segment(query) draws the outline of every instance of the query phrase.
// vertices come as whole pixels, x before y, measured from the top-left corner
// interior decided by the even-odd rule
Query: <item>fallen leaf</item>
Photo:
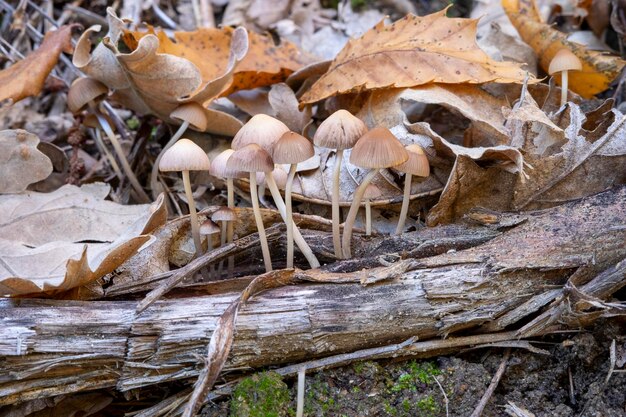
[[[349,42],[342,50],[332,63],[328,71],[301,98],[301,104],[309,104],[339,94],[354,93],[372,89],[398,87],[411,87],[429,83],[468,83],[472,84],[490,82],[522,82],[527,74],[518,64],[494,61],[477,46],[475,39],[477,19],[446,18],[446,9],[436,13],[422,17],[410,15],[388,26],[381,22],[358,39]]]
[[[286,124],[292,131],[303,134],[306,127],[311,121],[311,116],[312,112],[311,108],[304,108],[301,112],[298,107],[298,100],[290,87],[283,83],[279,83],[272,86],[269,93],[268,98],[269,103],[272,107],[277,118]]]
[[[70,289],[84,285],[112,271],[150,240],[149,233],[165,221],[166,211],[162,196],[152,205],[125,206],[104,200],[110,189],[106,184],[96,183],[81,188],[69,185],[63,186],[54,192],[46,194],[29,192],[18,195],[0,196],[0,212],[5,213],[0,226],[0,258],[2,262],[0,269],[0,295],[18,295]]]
[[[56,65],[61,53],[72,53],[71,37],[72,31],[77,25],[65,25],[56,30],[47,32],[39,48],[24,59],[16,63],[4,70],[0,71],[0,102],[9,99],[15,102],[20,100],[26,97],[38,95],[44,86],[45,81],[49,74]]]
[[[31,184],[46,178],[52,173],[53,168],[52,163],[46,155],[36,148],[40,142],[38,137],[24,130],[17,130],[6,130],[0,131],[0,193],[18,193],[23,191]]]
[[[568,35],[555,29],[550,25],[542,22],[536,10],[536,6],[534,0],[502,0],[502,4],[511,21],[518,31],[523,40],[532,47],[539,58],[540,66],[547,72],[551,61],[559,50],[565,48],[574,53],[582,61],[582,71],[569,71],[569,89],[586,98],[590,98],[599,93],[606,90],[614,79],[620,74],[626,62],[617,57],[607,55],[601,52],[590,50],[584,46],[567,40]],[[560,85],[561,77],[557,76],[555,80]]]

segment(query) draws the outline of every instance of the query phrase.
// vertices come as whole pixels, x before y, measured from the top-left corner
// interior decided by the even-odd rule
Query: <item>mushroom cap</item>
[[[262,172],[271,172],[274,168],[274,164],[270,154],[257,144],[253,143],[241,148],[235,151],[228,160],[227,165],[229,169],[251,173]]]
[[[558,51],[555,55],[551,61],[549,65],[548,73],[552,75],[558,72],[573,70],[582,70],[582,64],[579,58],[568,49],[563,48]]]
[[[368,132],[360,138],[352,150],[350,156],[350,163],[364,168],[377,169],[393,167],[402,163],[408,160],[409,156],[403,145],[387,128],[382,127],[378,127]]]
[[[190,140],[184,138],[179,140],[170,148],[164,153],[160,161],[159,166],[159,171],[185,171],[210,170],[210,161],[203,149]]]
[[[320,124],[314,136],[313,140],[316,145],[324,148],[328,148],[340,150],[353,148],[359,138],[367,132],[367,128],[364,122],[349,112],[343,109],[335,112]]]
[[[287,171],[286,171],[280,166],[276,166],[272,171],[272,175],[276,184],[279,189],[285,189],[287,181],[288,175]],[[266,172],[257,172],[256,177],[258,185],[265,183]]]
[[[199,233],[202,235],[211,235],[217,233],[221,231],[220,227],[213,221],[208,219],[201,223],[199,227]]]
[[[228,166],[228,160],[233,153],[234,153],[234,149],[226,149],[213,159],[211,166],[209,171],[211,176],[222,178],[246,178],[247,174],[244,172],[230,169]]]
[[[214,222],[221,221],[235,221],[237,218],[235,211],[227,207],[222,207],[216,211],[212,214],[211,218]]]
[[[274,146],[273,153],[273,159],[276,164],[296,164],[304,161],[312,157],[315,153],[314,148],[311,142],[303,136],[295,132],[291,131],[284,133]]]
[[[195,102],[189,102],[180,105],[173,110],[170,114],[170,118],[183,122],[187,121],[195,130],[204,131],[208,128],[208,119],[203,107],[199,104]]]
[[[374,200],[381,197],[382,193],[379,187],[372,183],[371,183],[366,187],[363,198],[366,200]]]
[[[81,77],[76,79],[70,86],[67,97],[67,105],[69,110],[73,113],[77,113],[83,110],[88,103],[108,94],[108,88],[102,83],[94,79]]]
[[[250,119],[237,133],[232,140],[231,147],[236,151],[252,143],[259,145],[271,156],[273,151],[274,144],[278,141],[283,134],[289,131],[289,128],[281,121],[265,114],[257,114]]]
[[[407,161],[395,167],[396,170],[421,177],[428,177],[430,174],[430,167],[429,162],[423,149],[419,144],[412,144],[405,147],[408,153],[409,157]]]

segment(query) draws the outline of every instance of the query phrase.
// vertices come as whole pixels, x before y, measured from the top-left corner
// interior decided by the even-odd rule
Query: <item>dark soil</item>
[[[348,366],[307,375],[304,416],[416,416],[423,417],[456,416],[461,417],[470,416],[485,391],[502,360],[505,347],[493,347],[486,349],[477,349],[454,356],[439,357],[428,360],[361,362]],[[606,324],[596,326],[594,331],[565,334],[543,338],[532,345],[547,353],[534,353],[522,348],[513,348],[506,370],[493,396],[485,409],[483,416],[508,416],[505,406],[512,403],[537,417],[626,417],[626,374],[614,372],[608,383],[604,384],[610,365],[609,351],[612,338],[617,340],[617,363],[626,360],[626,338],[622,327]],[[240,383],[231,399],[205,407],[202,416],[295,416],[295,380],[282,381],[276,373],[264,373]],[[444,392],[448,399],[447,412]]]

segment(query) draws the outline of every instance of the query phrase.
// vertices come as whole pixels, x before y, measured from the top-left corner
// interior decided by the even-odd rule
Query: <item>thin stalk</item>
[[[371,228],[372,221],[371,216],[372,218],[371,211],[371,200],[367,199],[365,203],[365,214],[366,234],[368,236],[370,236],[372,232],[372,226]]]
[[[210,234],[206,236],[207,240],[207,252],[211,252],[213,249],[212,234]],[[209,268],[209,279],[214,279],[215,275],[215,268],[213,263],[212,262]]]
[[[344,231],[342,245],[343,257],[346,259],[351,258],[351,245],[352,231],[362,198],[368,185],[374,177],[379,171],[379,169],[372,169],[365,177],[360,185],[356,189],[353,199],[344,227]]]
[[[335,257],[338,259],[342,259],[342,252],[340,232],[340,223],[339,192],[339,184],[341,167],[343,156],[343,148],[336,151],[335,163],[333,177],[332,202],[332,220],[333,242]]]
[[[272,264],[268,245],[264,227],[260,212],[258,196],[257,192],[256,173],[252,172],[250,174],[250,192],[255,220],[261,244],[266,273],[272,271]]]
[[[186,195],[188,202],[189,209],[192,234],[196,252],[196,257],[202,256],[202,249],[199,231],[199,224],[195,204],[194,198],[192,192],[189,174],[189,170],[184,170],[186,171],[182,171],[183,182]]]
[[[232,178],[227,178],[227,204],[229,208],[234,209],[234,182]],[[232,243],[234,235],[234,222],[229,221],[227,225],[227,230],[226,239],[227,243]],[[232,276],[234,269],[234,256],[230,256],[228,259],[228,273],[229,277]]]
[[[116,175],[121,181],[124,176],[119,167],[115,158],[103,142],[100,129],[96,128],[95,129],[94,139],[97,145],[100,150],[104,154]]]
[[[403,231],[408,211],[410,196],[411,184],[412,180],[412,176],[410,173],[406,173],[404,188],[404,192],[403,201],[401,209],[400,215],[397,226],[395,231],[395,235],[400,235]]]
[[[97,118],[102,128],[111,142],[112,145],[120,161],[123,170],[133,188],[138,195],[139,199],[146,203],[152,201],[144,191],[131,168],[127,160],[120,143],[111,128],[107,120],[102,116],[93,103],[89,105]]]
[[[294,241],[313,269],[319,268],[320,264],[313,252],[302,236],[298,228],[295,225],[293,229],[294,235]],[[275,181],[271,172],[266,172],[266,182],[279,212],[286,223],[286,207]]]
[[[568,70],[562,71],[561,75],[562,79],[561,92],[561,107],[567,102],[568,86],[568,71],[566,71]]]
[[[158,174],[159,170],[158,167],[163,154],[177,142],[187,129],[190,122],[184,121],[179,128],[170,139],[165,146],[158,155],[152,168],[150,182],[150,186],[152,191],[153,198],[157,199],[156,198],[160,192],[158,184]]]
[[[220,228],[220,247],[221,247],[225,246],[226,242],[227,221],[221,221]],[[222,275],[223,266],[224,264],[224,260],[221,260],[218,266],[217,275],[218,279],[220,279]]]
[[[291,164],[285,188],[285,196],[287,225],[287,257],[286,268],[293,268],[294,258],[294,252],[293,229],[294,226],[292,212],[292,186],[296,171],[297,164]]]
[[[304,409],[305,383],[306,373],[306,369],[307,368],[303,367],[298,370],[297,400],[297,408],[296,417],[303,417]]]

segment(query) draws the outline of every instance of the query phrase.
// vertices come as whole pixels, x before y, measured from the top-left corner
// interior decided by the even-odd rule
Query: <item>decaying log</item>
[[[378,269],[376,283],[365,286],[351,281],[352,272],[332,273],[330,283],[305,283],[269,290],[251,299],[239,310],[234,341],[226,369],[289,363],[400,342],[415,337],[424,341],[464,330],[478,332],[505,317],[491,332],[505,326],[510,330],[522,319],[537,313],[557,296],[554,289],[560,289],[575,276],[578,290],[605,270],[613,271],[626,256],[626,187],[552,209],[525,215],[522,222],[514,222],[509,230],[479,246],[422,259],[407,257],[417,248],[407,247],[396,258],[405,258],[401,263]],[[206,356],[207,345],[218,318],[239,294],[235,292],[216,293],[215,287],[233,288],[216,283],[197,287],[192,291],[176,291],[157,301],[141,314],[135,314],[137,301],[74,301],[26,299],[0,301],[0,405],[67,393],[110,387],[125,391],[197,376],[203,365],[199,359]],[[357,259],[337,267],[338,272],[360,265]],[[373,253],[363,247],[356,251],[371,259],[383,253]],[[608,273],[615,289],[615,273]],[[531,302],[544,296],[543,302]]]

